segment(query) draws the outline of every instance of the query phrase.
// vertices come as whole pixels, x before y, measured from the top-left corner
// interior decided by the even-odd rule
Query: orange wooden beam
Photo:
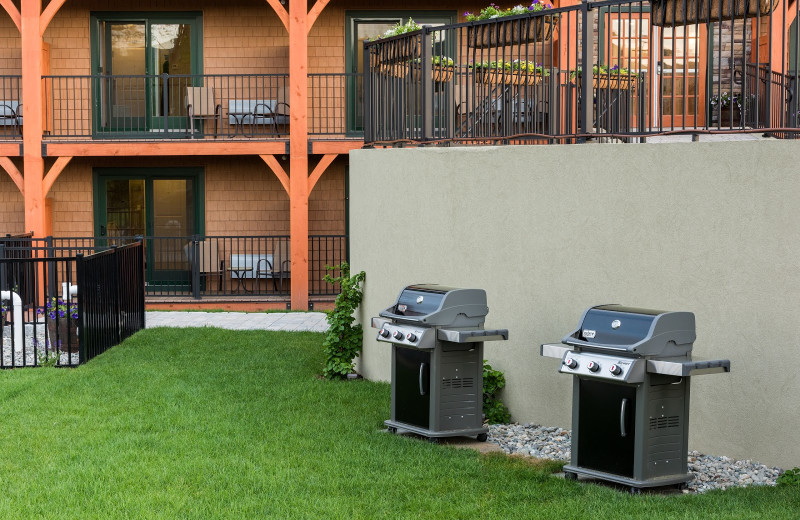
[[[46,156],[177,156],[184,155],[188,156],[239,155],[286,154],[286,141],[249,142],[245,141],[212,142],[196,141],[194,142],[150,142],[144,143],[122,142],[89,142],[67,143],[51,142],[46,144]]]
[[[20,5],[22,79],[21,84],[26,100],[34,100],[38,102],[27,102],[23,104],[23,116],[25,123],[23,127],[24,186],[25,202],[25,229],[30,230],[38,237],[44,236],[46,225],[45,197],[43,192],[44,162],[42,155],[42,141],[43,129],[42,106],[38,101],[42,99],[42,37],[40,33],[40,18],[42,10],[42,0],[23,0]]]
[[[51,1],[42,13],[40,17],[40,23],[39,21],[40,31],[40,35],[43,36],[49,24],[57,12],[62,7],[66,0],[51,0]]]
[[[21,16],[20,12],[13,3],[13,0],[0,0],[0,6],[2,6],[8,14],[15,25],[17,29],[21,31]]]
[[[290,184],[289,177],[285,171],[276,159],[274,155],[260,155],[260,156],[273,172],[281,183],[285,191],[289,194],[290,188]]]
[[[331,0],[317,0],[312,8],[308,13],[307,28],[307,33],[310,33],[310,31],[320,14],[330,1]]]
[[[289,92],[290,118],[290,173],[289,182],[290,216],[291,284],[291,309],[307,309],[309,289],[308,240],[309,223],[308,206],[308,41],[308,10],[306,1],[289,0]]]
[[[288,13],[285,8],[280,2],[280,0],[267,0],[268,4],[272,7],[275,12],[284,26],[288,32],[289,26],[289,17]]]
[[[327,154],[321,159],[311,174],[308,179],[308,186],[307,190],[309,194],[313,191],[314,186],[315,186],[319,179],[325,171],[336,158],[339,154]]]
[[[0,156],[13,157],[22,157],[22,142],[7,142],[5,143],[0,143]]]
[[[24,196],[24,182],[22,174],[20,172],[10,159],[10,157],[0,156],[0,166],[6,171],[18,188]]]
[[[71,156],[60,156],[55,162],[47,173],[43,181],[43,190],[45,198],[55,181],[72,158]]]
[[[310,144],[310,153],[314,155],[339,154],[347,154],[352,150],[364,148],[364,140],[343,140],[341,141],[312,141]]]

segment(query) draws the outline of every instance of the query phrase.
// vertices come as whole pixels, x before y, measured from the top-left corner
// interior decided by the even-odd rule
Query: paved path
[[[233,330],[273,330],[325,332],[328,327],[325,314],[320,312],[254,313],[230,312],[190,312],[168,311],[147,311],[146,316],[146,327],[197,327],[210,326]]]

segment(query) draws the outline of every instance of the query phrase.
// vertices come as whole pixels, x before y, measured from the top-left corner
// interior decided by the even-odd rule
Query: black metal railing
[[[144,245],[145,273],[144,286],[148,297],[180,297],[198,299],[233,297],[278,297],[279,301],[289,298],[291,279],[290,237],[285,235],[277,236],[214,236],[194,235],[190,236],[160,237],[152,236],[52,237],[27,240],[25,247],[6,248],[6,254],[20,254],[32,248],[42,250],[42,256],[50,257],[88,255],[141,240]],[[344,235],[311,235],[309,239],[309,293],[313,296],[336,296],[339,289],[323,281],[328,265],[333,266],[347,260],[348,248],[348,237]],[[53,274],[49,286],[55,290],[57,283]]]
[[[17,75],[2,75],[0,78],[0,140],[22,140],[22,127],[23,123],[22,110],[23,101],[21,83],[21,76]]]
[[[796,137],[798,110],[794,89],[798,82],[800,47],[797,19],[798,3],[776,9],[777,2],[734,2],[730,0],[655,0],[651,1],[606,0],[506,17],[435,27],[364,44],[365,142],[369,145],[476,143],[580,143],[600,137],[605,141],[643,141],[654,135],[717,133],[767,133],[781,137]]]
[[[84,363],[144,327],[143,250],[141,242],[118,248],[114,247],[96,255],[52,256],[49,248],[38,246],[43,242],[31,238],[27,244],[0,245],[0,336],[2,340],[1,368],[48,365],[73,366]]]
[[[142,139],[251,138],[287,138],[289,122],[288,74],[178,75],[151,75],[44,76],[43,82],[47,138]]]
[[[363,73],[317,73],[309,75],[309,135],[320,137],[326,137],[339,138],[343,136],[352,137],[363,137]]]

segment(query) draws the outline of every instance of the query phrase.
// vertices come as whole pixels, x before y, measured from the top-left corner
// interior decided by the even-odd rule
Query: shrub
[[[776,484],[778,486],[787,486],[800,487],[800,468],[796,467],[786,471],[778,477]]]
[[[361,283],[365,280],[365,272],[362,271],[351,278],[349,264],[344,262],[339,266],[326,266],[327,271],[339,270],[340,274],[337,278],[327,273],[323,280],[332,284],[340,284],[341,291],[335,301],[335,309],[326,313],[329,329],[323,345],[326,360],[323,375],[329,379],[342,379],[354,371],[354,359],[360,353],[362,346],[362,324],[353,325],[355,319],[353,315],[363,298]]]
[[[506,383],[504,375],[501,371],[495,370],[484,359],[483,370],[483,411],[486,421],[491,424],[501,424],[510,422],[510,413],[508,409],[499,399],[496,395],[504,388]]]

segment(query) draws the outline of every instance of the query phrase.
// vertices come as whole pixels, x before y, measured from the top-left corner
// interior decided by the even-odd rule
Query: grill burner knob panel
[[[417,340],[417,336],[413,333],[409,333],[405,336],[408,341],[413,343],[414,342]]]
[[[564,362],[564,365],[571,369],[574,369],[578,367],[578,363],[575,359],[571,358],[567,358]]]
[[[591,361],[587,366],[587,367],[591,372],[595,372],[599,371],[600,367],[600,366],[597,362],[593,361]]]
[[[390,336],[390,332],[387,329],[383,328],[381,330],[380,328],[379,335],[382,337],[387,338]]]
[[[621,374],[622,373],[622,369],[617,365],[610,365],[612,366],[608,369],[612,375],[617,376]]]
[[[404,338],[404,334],[399,330],[398,330],[394,332],[393,337],[394,339],[402,341]]]

